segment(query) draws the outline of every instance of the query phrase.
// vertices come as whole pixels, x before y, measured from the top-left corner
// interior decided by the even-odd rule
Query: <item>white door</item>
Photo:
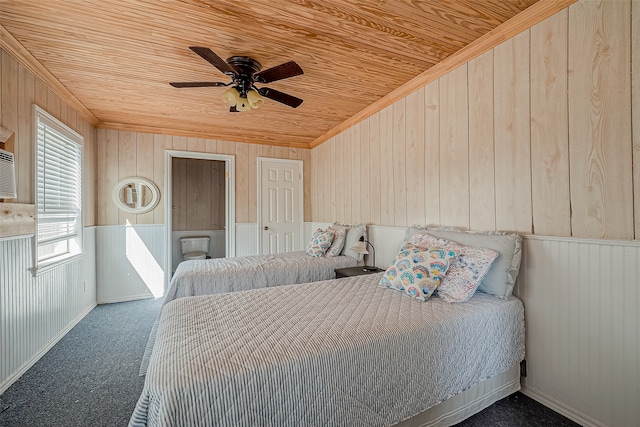
[[[296,251],[302,250],[303,230],[303,161],[267,158],[258,158],[258,245],[260,254],[267,254]]]

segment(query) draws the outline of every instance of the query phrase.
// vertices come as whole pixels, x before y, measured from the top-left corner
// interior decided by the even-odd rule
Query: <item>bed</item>
[[[389,426],[423,417],[456,400],[448,417],[440,414],[431,417],[431,425],[447,425],[464,417],[519,388],[518,367],[524,356],[524,316],[522,303],[512,295],[503,299],[478,291],[464,304],[451,304],[435,296],[422,304],[402,293],[379,286],[381,273],[297,285],[282,286],[215,295],[180,298],[170,302],[163,309],[143,391],[130,420],[130,426],[227,425],[231,426],[346,425]],[[458,399],[473,391],[471,399]]]

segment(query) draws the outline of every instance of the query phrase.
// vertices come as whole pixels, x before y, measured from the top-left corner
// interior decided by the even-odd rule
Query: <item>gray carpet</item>
[[[137,375],[149,332],[161,306],[161,299],[103,305],[96,307],[39,361],[0,397],[0,426],[126,426],[143,387],[143,378]],[[459,424],[459,427],[495,427],[578,426],[576,424],[520,393],[515,393]]]
[[[0,397],[0,426],[126,426],[142,389],[144,378],[137,375],[147,338],[161,306],[162,299],[109,304],[97,306],[42,358]]]

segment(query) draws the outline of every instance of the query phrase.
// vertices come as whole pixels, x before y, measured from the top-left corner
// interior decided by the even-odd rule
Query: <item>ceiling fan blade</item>
[[[235,106],[231,106],[229,110],[229,112],[236,113],[234,112],[239,112],[236,108]]]
[[[266,97],[289,106],[293,108],[297,108],[304,101],[301,99],[293,96],[270,88],[260,88],[258,91],[262,96]]]
[[[204,47],[191,46],[189,48],[211,64],[223,73],[229,75],[237,76],[237,72],[228,64],[224,60],[214,53],[211,49]]]
[[[199,87],[224,87],[229,85],[232,83],[212,82],[170,82],[169,84],[174,87],[178,88]]]
[[[269,83],[275,81],[280,80],[299,75],[303,74],[303,71],[299,65],[293,61],[289,61],[280,65],[270,68],[266,70],[255,73],[253,77],[256,82],[265,83]]]

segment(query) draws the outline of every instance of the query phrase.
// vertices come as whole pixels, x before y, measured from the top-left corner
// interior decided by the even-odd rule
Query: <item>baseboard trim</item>
[[[522,385],[521,393],[542,404],[552,409],[556,412],[577,423],[584,427],[607,427],[607,426],[592,418],[575,410],[547,395]]]
[[[56,344],[98,304],[93,303],[84,310],[51,340],[47,345],[42,348],[16,371],[9,376],[5,381],[0,384],[0,396],[29,369],[38,361]]]
[[[146,299],[152,299],[163,298],[164,294],[157,297],[147,294],[142,294],[140,295],[136,295],[119,298],[102,299],[97,302],[98,305],[105,304],[124,302],[134,301]]]

